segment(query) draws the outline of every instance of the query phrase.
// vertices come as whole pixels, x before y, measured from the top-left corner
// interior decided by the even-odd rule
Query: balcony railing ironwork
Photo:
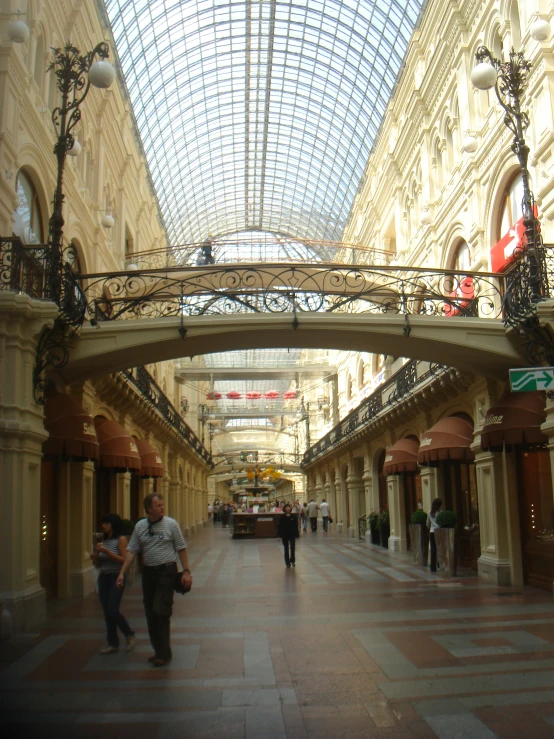
[[[418,386],[426,382],[432,377],[442,373],[449,369],[446,365],[430,364],[428,369],[419,376],[417,370],[422,363],[417,360],[411,360],[379,387],[315,444],[310,447],[303,455],[302,466],[306,466],[317,457],[364,427],[386,409],[398,403]]]
[[[144,367],[140,366],[130,370],[126,370],[122,372],[126,380],[130,384],[149,402],[180,436],[192,450],[208,464],[212,467],[212,459],[210,454],[192,430],[184,420],[148,371]]]

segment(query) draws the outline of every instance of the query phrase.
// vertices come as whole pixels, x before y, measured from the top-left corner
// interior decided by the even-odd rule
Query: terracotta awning
[[[44,425],[50,436],[43,444],[43,454],[62,455],[95,460],[99,460],[99,445],[93,420],[73,398],[63,393],[55,393],[47,398],[45,402],[45,414]]]
[[[384,475],[399,474],[403,472],[412,472],[417,470],[419,442],[413,439],[407,438],[398,441],[389,449],[386,451],[385,462],[383,468]]]
[[[545,402],[545,392],[534,392],[514,393],[506,392],[487,413],[481,436],[481,446],[483,450],[494,449],[501,449],[503,444],[538,444],[547,443],[548,437],[541,431],[540,426],[546,419]]]
[[[470,447],[473,440],[473,429],[471,423],[461,418],[452,416],[441,419],[430,429],[424,433],[420,441],[418,464],[427,464],[444,460],[470,461],[474,459],[474,454]]]
[[[121,425],[114,421],[101,418],[96,418],[94,422],[100,447],[100,461],[102,466],[137,470],[141,470],[141,458],[134,438],[129,435]]]
[[[149,477],[163,477],[164,471],[161,457],[159,453],[152,445],[145,441],[135,439],[136,444],[141,458],[141,475]]]

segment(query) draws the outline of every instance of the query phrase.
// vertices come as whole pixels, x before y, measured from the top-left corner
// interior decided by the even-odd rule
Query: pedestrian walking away
[[[170,643],[170,620],[172,611],[175,583],[177,576],[177,562],[180,560],[183,569],[181,583],[185,589],[191,589],[192,579],[188,564],[187,545],[178,523],[172,518],[165,516],[164,500],[161,495],[152,492],[144,500],[144,507],[147,517],[137,523],[128,546],[124,564],[117,579],[118,586],[123,587],[125,574],[138,554],[142,554],[144,565],[142,575],[143,601],[150,640],[155,653],[148,660],[156,667],[163,666],[172,659]]]
[[[319,507],[322,516],[323,528],[323,532],[328,532],[328,527],[330,511],[330,507],[324,498]]]
[[[310,521],[311,531],[316,533],[317,529],[318,504],[312,498],[310,502],[307,507],[308,516]]]
[[[96,544],[96,550],[90,555],[94,565],[99,569],[98,584],[98,591],[99,599],[103,609],[107,633],[107,643],[99,652],[106,655],[118,652],[119,648],[119,641],[118,628],[126,638],[126,651],[130,651],[135,643],[135,633],[130,627],[126,619],[120,611],[120,604],[124,593],[125,581],[118,587],[117,582],[126,554],[127,538],[121,535],[121,518],[116,514],[109,513],[102,516],[101,523],[103,535],[103,540]]]
[[[277,533],[282,542],[284,550],[284,556],[286,568],[295,567],[295,550],[296,540],[299,536],[298,519],[297,515],[292,513],[291,504],[285,504],[283,512],[278,520]]]
[[[305,534],[307,531],[308,516],[307,511],[307,505],[305,502],[302,507],[301,514],[302,529]]]
[[[442,505],[442,500],[438,498],[433,500],[432,505],[427,517],[427,526],[430,530],[429,540],[430,539],[430,572],[436,572],[437,568],[437,550],[435,538],[435,531],[440,527],[436,520],[436,517],[439,512]]]

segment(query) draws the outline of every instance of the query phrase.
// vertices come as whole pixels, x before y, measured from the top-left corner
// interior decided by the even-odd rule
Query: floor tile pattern
[[[211,525],[190,538],[189,551],[194,580],[192,593],[176,597],[172,625],[173,660],[169,666],[155,670],[146,662],[151,650],[147,637],[138,582],[124,594],[122,610],[138,634],[134,651],[100,656],[105,626],[96,596],[49,604],[49,618],[36,632],[14,638],[0,646],[0,730],[6,738],[93,737],[252,739],[349,739],[355,737],[424,737],[484,739],[526,737],[554,737],[554,602],[547,592],[526,588],[502,588],[483,585],[469,572],[452,581],[412,564],[410,557],[331,533],[307,533],[298,541],[296,569],[285,569],[280,543],[268,540],[231,540],[229,530]]]

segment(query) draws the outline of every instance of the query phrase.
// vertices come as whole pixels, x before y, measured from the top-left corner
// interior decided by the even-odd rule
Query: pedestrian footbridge
[[[326,264],[278,264],[252,264],[220,265],[79,276],[86,303],[86,320],[75,338],[63,376],[69,382],[130,367],[175,358],[250,348],[324,348],[379,353],[440,363],[485,376],[505,377],[507,368],[524,364],[516,337],[507,333],[502,318],[505,288],[499,275],[483,273],[460,275],[450,271]]]

